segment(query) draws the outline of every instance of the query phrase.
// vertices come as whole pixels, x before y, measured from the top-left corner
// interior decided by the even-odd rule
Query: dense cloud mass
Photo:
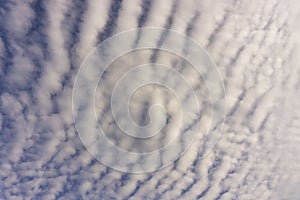
[[[299,64],[300,52],[299,33],[300,3],[295,0],[281,1],[277,0],[192,0],[182,1],[172,0],[160,1],[156,0],[126,1],[115,0],[87,1],[48,1],[40,0],[32,1],[3,0],[0,5],[0,199],[208,199],[300,199],[300,169],[300,102],[300,69]],[[170,29],[189,36],[205,49],[215,63],[223,79],[226,93],[226,118],[222,132],[215,147],[202,159],[202,148],[205,137],[200,135],[182,157],[173,164],[154,172],[137,174],[118,171],[105,166],[88,152],[80,139],[73,120],[72,105],[72,92],[77,72],[89,52],[96,46],[114,34],[140,27],[156,27]],[[209,90],[204,79],[210,76],[199,77],[189,63],[168,52],[146,49],[120,56],[104,74],[95,91],[95,113],[112,142],[126,150],[140,153],[152,151],[172,141],[172,134],[160,135],[153,141],[132,140],[120,135],[120,131],[113,122],[113,114],[110,109],[109,97],[119,78],[133,66],[156,62],[172,67],[188,78],[198,98],[201,117],[191,107],[189,92],[165,73],[162,79],[170,82],[189,104],[184,110],[188,113],[186,121],[191,121],[190,128],[197,124],[201,133],[208,131],[211,116]],[[133,91],[129,108],[132,119],[139,125],[146,125],[153,120],[153,127],[164,133],[175,133],[180,120],[178,112],[180,106],[172,91],[154,84]],[[145,78],[156,78],[155,71],[147,70],[128,78],[134,81]],[[148,114],[150,104],[165,104],[164,113],[154,112],[150,120]],[[163,34],[155,40],[158,48],[168,41],[168,34]],[[78,115],[84,119],[87,133],[95,124],[83,115]],[[182,52],[191,55],[190,46],[182,42]],[[144,35],[139,34],[131,41],[133,46],[139,43]],[[107,51],[118,50],[123,44],[108,46]],[[89,71],[86,80],[95,75],[94,71]],[[162,155],[169,158],[175,150]],[[168,122],[166,126],[161,127],[159,121]],[[130,126],[124,121],[122,127]],[[160,116],[167,113],[166,119]],[[111,162],[116,162],[111,155]]]

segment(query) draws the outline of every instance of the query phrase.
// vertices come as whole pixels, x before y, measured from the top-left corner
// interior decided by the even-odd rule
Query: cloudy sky
[[[112,0],[88,1],[0,0],[0,199],[201,199],[288,199],[295,200],[300,198],[300,68],[299,64],[300,52],[299,34],[300,4],[297,0],[189,0],[185,1],[173,0],[138,0],[130,1]],[[203,49],[199,55],[189,40],[179,39],[165,30],[159,35],[136,32],[129,39],[110,43],[95,50],[97,45],[116,34],[142,27],[166,28],[189,37]],[[98,76],[103,68],[102,63],[108,62],[114,54],[128,47],[137,48],[151,42],[158,48],[169,48],[178,47],[183,55],[191,59],[193,63],[167,51],[159,51],[147,48],[122,55],[112,62],[100,80]],[[106,148],[107,143],[118,146],[126,151],[142,154],[152,152],[175,141],[175,147],[161,152],[154,159],[125,157]],[[100,125],[111,143],[93,135],[96,124]],[[199,134],[185,152],[184,147],[193,139],[192,130]],[[200,76],[191,64],[205,67]],[[141,87],[130,87],[153,80],[154,84]],[[161,133],[148,140],[139,137],[153,136],[153,132]],[[213,134],[217,127],[222,128],[221,135]],[[91,81],[98,81],[95,88],[88,87]],[[89,105],[93,107],[94,118],[90,117]],[[214,148],[210,149],[215,139],[219,139]],[[75,104],[71,105],[75,87]],[[123,116],[130,113],[131,122]],[[226,108],[226,120],[221,120]],[[113,91],[118,92],[112,102]],[[161,65],[144,65],[149,63],[158,63]],[[136,173],[144,170],[154,172]],[[220,87],[220,76],[224,87]],[[133,68],[140,65],[147,68]],[[124,77],[128,70],[132,73]]]

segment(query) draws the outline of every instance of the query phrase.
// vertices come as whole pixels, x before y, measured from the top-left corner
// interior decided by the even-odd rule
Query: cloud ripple
[[[299,26],[295,22],[299,17],[299,2],[295,1],[235,1],[214,0],[188,1],[78,1],[16,1],[12,0],[0,2],[0,135],[0,199],[201,199],[298,199],[300,195],[298,188],[300,183],[299,130],[299,75]],[[121,31],[143,26],[152,27],[170,28],[190,36],[206,49],[216,63],[224,79],[227,98],[227,117],[222,134],[215,148],[205,159],[199,159],[201,143],[196,141],[184,156],[168,167],[153,173],[137,174],[122,173],[108,168],[101,164],[86,151],[77,134],[72,120],[72,90],[77,70],[88,52],[101,41]],[[163,59],[159,54],[149,53],[149,61]],[[168,39],[166,34],[158,39],[158,45]],[[176,60],[166,56],[166,64],[173,64]],[[188,51],[188,46],[182,46],[183,51]]]

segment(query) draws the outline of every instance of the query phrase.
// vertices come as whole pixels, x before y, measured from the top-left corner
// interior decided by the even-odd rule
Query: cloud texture
[[[300,114],[299,110],[300,78],[300,69],[298,60],[300,56],[299,36],[299,26],[296,21],[300,16],[300,5],[298,1],[255,0],[251,1],[240,0],[160,1],[155,0],[127,1],[112,0],[90,1],[12,1],[0,2],[0,193],[0,199],[201,199],[299,199],[300,171]],[[154,27],[169,28],[189,36],[205,48],[218,67],[224,80],[227,99],[226,104],[227,116],[222,134],[216,146],[205,159],[199,159],[201,140],[197,140],[185,154],[172,165],[153,173],[137,174],[123,173],[104,166],[88,153],[79,138],[73,122],[72,109],[72,91],[77,71],[89,51],[99,43],[116,33],[139,27]],[[146,51],[137,56],[175,66],[185,66],[181,63],[176,65],[176,58],[171,55]],[[193,71],[181,69],[195,84],[204,85],[198,77],[193,76]],[[171,95],[162,90],[161,95],[165,96],[166,105],[171,104],[169,111],[176,106],[176,102],[168,99]],[[136,120],[143,119],[139,110],[144,107],[138,106],[132,109]],[[132,65],[140,61],[131,55],[123,61],[121,57],[118,64],[133,61]],[[209,120],[204,117],[199,125],[204,131]],[[158,46],[169,38],[163,34],[157,41]],[[135,100],[143,105],[145,100],[137,95]],[[145,88],[144,95],[157,89],[153,88]],[[99,113],[103,112],[102,101],[97,108]],[[113,64],[111,69],[115,76],[118,72]],[[197,89],[206,95],[206,87]],[[107,81],[105,87],[110,88],[111,81]],[[203,105],[210,99],[203,99]],[[125,140],[123,147],[129,147]],[[203,106],[203,112],[209,113]],[[104,116],[103,120],[111,119]]]

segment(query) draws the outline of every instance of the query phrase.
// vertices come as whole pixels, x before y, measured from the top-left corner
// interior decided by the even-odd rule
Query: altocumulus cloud
[[[252,1],[238,0],[160,1],[156,0],[124,1],[115,0],[87,1],[0,1],[0,199],[201,199],[299,199],[300,171],[300,127],[299,96],[300,92],[299,43],[299,25],[296,23],[300,16],[300,5],[298,1],[256,0]],[[227,116],[222,134],[216,146],[205,159],[199,159],[201,144],[196,142],[183,156],[172,165],[153,173],[137,174],[124,173],[113,170],[101,164],[86,151],[78,136],[73,123],[72,112],[72,90],[75,77],[81,63],[90,50],[100,42],[116,33],[139,27],[154,27],[169,28],[190,36],[206,49],[217,65],[224,80],[227,98],[226,104]],[[177,61],[172,56],[146,52],[143,56],[150,61],[160,61],[170,65]],[[197,86],[198,81],[191,71],[185,71]],[[163,34],[157,41],[158,46],[166,40],[168,36]],[[140,109],[136,108],[133,112],[137,119],[142,118]],[[100,103],[98,113],[106,109]],[[205,130],[205,118],[200,126]],[[116,78],[108,73],[108,80]],[[109,88],[111,82],[107,81],[105,87]],[[143,103],[145,99],[141,98],[136,101]],[[108,116],[102,120],[111,120]],[[175,112],[170,105],[170,112]],[[148,93],[147,88],[142,96]],[[124,148],[128,145],[125,140]],[[160,95],[165,95],[163,90]]]

